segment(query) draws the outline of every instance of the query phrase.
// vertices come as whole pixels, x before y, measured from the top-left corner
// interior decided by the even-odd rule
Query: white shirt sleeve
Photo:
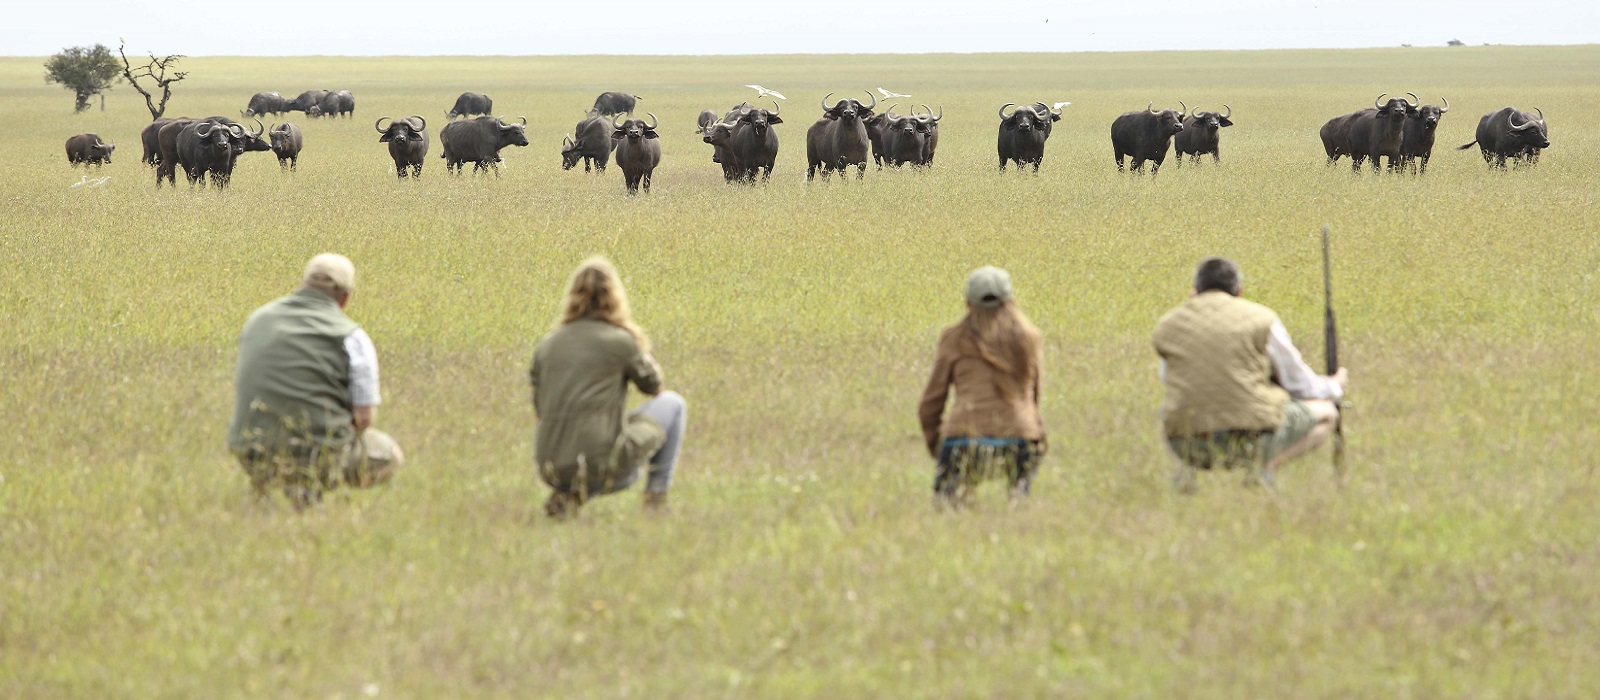
[[[381,403],[379,380],[379,366],[375,348],[371,339],[364,330],[357,328],[344,340],[344,347],[349,360],[349,386],[351,394],[352,406],[374,406]]]
[[[1286,329],[1280,321],[1274,321],[1271,327],[1266,349],[1279,383],[1293,398],[1301,400],[1316,399],[1337,400],[1342,397],[1342,389],[1336,382],[1315,372],[1305,363],[1301,354],[1291,341]]]

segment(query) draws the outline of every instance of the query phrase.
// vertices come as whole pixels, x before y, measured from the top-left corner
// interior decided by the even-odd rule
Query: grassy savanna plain
[[[1588,125],[1600,110],[1600,46],[1282,52],[668,58],[189,58],[169,115],[237,114],[253,91],[349,88],[358,97],[355,120],[309,121],[299,173],[281,174],[269,154],[246,154],[228,192],[157,189],[138,157],[143,100],[119,86],[104,111],[70,114],[71,94],[41,81],[41,59],[0,59],[0,200],[0,394],[10,426],[0,438],[0,697],[907,697],[1583,698],[1600,688],[1600,484],[1595,391],[1600,139]],[[1241,261],[1249,296],[1276,308],[1314,366],[1321,366],[1319,224],[1332,224],[1343,359],[1353,372],[1346,483],[1335,484],[1325,451],[1292,465],[1275,499],[1228,476],[1206,477],[1193,497],[1172,494],[1157,416],[1160,388],[1148,334],[1159,315],[1182,300],[1193,264],[1214,253]],[[326,249],[350,255],[360,272],[350,311],[379,345],[385,394],[378,420],[408,451],[408,466],[389,489],[341,494],[307,515],[255,503],[225,447],[236,334],[251,309],[292,289],[308,256]],[[691,403],[691,426],[668,518],[645,517],[634,493],[593,502],[573,524],[543,519],[526,369],[573,266],[594,253],[618,263],[669,380]],[[967,512],[936,514],[914,412],[938,330],[960,318],[964,275],[983,263],[1011,270],[1021,304],[1047,335],[1045,415],[1053,446],[1031,500],[1013,509],[992,485]],[[821,96],[883,85],[945,109],[938,163],[929,171],[868,171],[865,181],[803,183],[803,138]],[[503,177],[445,177],[436,141],[420,182],[397,182],[371,124],[379,116],[425,115],[434,131],[461,90],[489,92],[501,114],[528,117],[530,148],[506,150]],[[1426,177],[1380,177],[1324,167],[1317,129],[1326,120],[1406,89],[1451,103]],[[633,90],[660,119],[664,156],[651,196],[625,197],[618,169],[599,177],[559,170],[559,142],[602,89]],[[1139,178],[1115,172],[1107,130],[1119,112],[1182,100],[1194,107],[1230,103],[1237,126],[1223,133],[1223,161]],[[765,187],[727,187],[692,128],[695,113],[749,99],[748,82],[785,92],[778,171]],[[1468,143],[1480,115],[1508,104],[1545,111],[1553,144],[1537,168],[1491,173]],[[994,172],[997,106],[1070,100],[1038,177]],[[87,130],[120,144],[101,188],[76,187],[61,144]]]

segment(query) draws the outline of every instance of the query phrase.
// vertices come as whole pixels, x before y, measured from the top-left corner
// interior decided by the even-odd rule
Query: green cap
[[[984,266],[970,273],[967,282],[966,295],[967,301],[973,305],[991,309],[998,307],[1013,296],[1011,281],[1008,273],[1000,268],[989,266]]]

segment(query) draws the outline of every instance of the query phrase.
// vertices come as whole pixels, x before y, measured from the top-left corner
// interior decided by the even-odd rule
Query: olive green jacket
[[[235,410],[229,433],[229,448],[236,453],[251,451],[305,450],[344,446],[354,438],[349,383],[349,359],[343,341],[358,328],[331,297],[312,289],[302,289],[258,308],[247,321],[239,337]]]
[[[630,419],[627,413],[627,387],[630,382],[645,394],[657,394],[663,386],[660,369],[626,330],[601,320],[579,319],[554,330],[542,339],[534,355],[530,372],[535,410],[539,420],[536,433],[535,459],[544,480],[560,488],[572,483],[580,470],[586,470],[586,480],[593,482],[596,471],[618,475],[636,468],[650,456],[645,449],[664,440],[664,429],[644,416]]]

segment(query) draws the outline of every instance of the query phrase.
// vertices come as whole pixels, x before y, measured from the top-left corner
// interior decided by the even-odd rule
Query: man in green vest
[[[403,453],[390,435],[371,427],[380,399],[376,350],[367,334],[343,313],[356,282],[353,264],[343,256],[326,252],[310,259],[299,290],[256,309],[247,321],[239,338],[235,412],[229,431],[229,446],[250,478],[256,494],[262,496],[279,486],[298,510],[318,502],[323,491],[343,485],[366,487],[387,482],[403,463]]]
[[[1266,307],[1240,298],[1243,277],[1236,263],[1223,258],[1207,258],[1198,266],[1190,299],[1161,318],[1155,330],[1152,344],[1161,359],[1161,376],[1166,389],[1161,411],[1165,436],[1179,464],[1175,485],[1186,493],[1195,487],[1195,471],[1246,466],[1267,486],[1274,485],[1279,467],[1325,442],[1340,419],[1336,404],[1347,386],[1347,371],[1340,367],[1333,376],[1318,375],[1307,366],[1276,314]]]

